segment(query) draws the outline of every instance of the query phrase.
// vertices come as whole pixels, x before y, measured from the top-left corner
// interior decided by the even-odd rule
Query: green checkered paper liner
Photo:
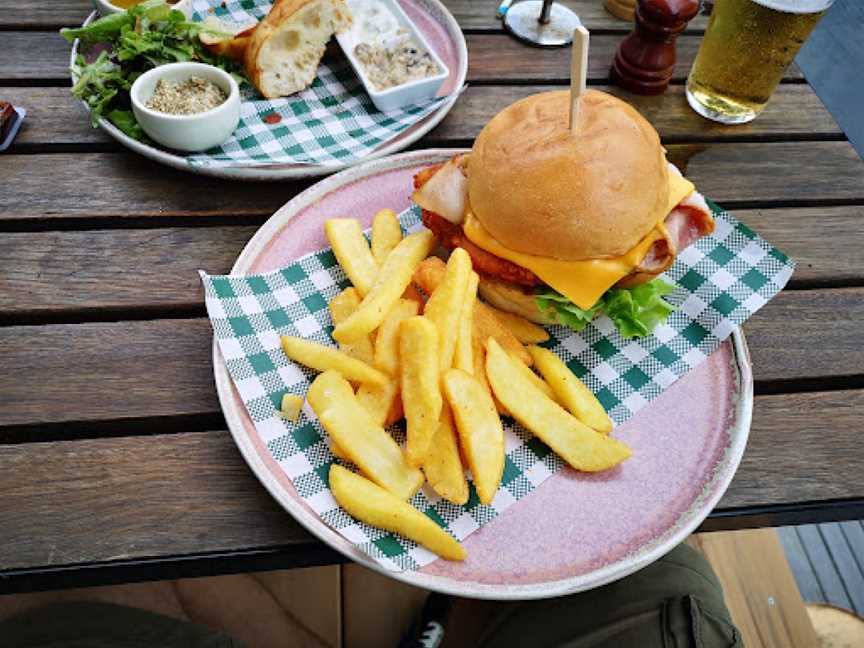
[[[243,89],[239,127],[226,142],[205,152],[186,156],[190,165],[211,167],[260,166],[279,164],[313,164],[329,166],[344,164],[363,158],[438,108],[448,97],[441,97],[385,113],[377,110],[346,59],[334,60],[330,58],[319,65],[317,77],[310,87],[294,96],[275,99],[263,99],[253,90]],[[213,0],[194,0],[192,20],[202,21],[211,14],[229,23],[247,24],[266,15],[272,4],[272,0],[231,0],[223,3]],[[279,122],[268,123],[272,115],[278,115]]]
[[[350,284],[329,248],[307,255],[281,270],[254,276],[211,276],[202,272],[207,310],[225,363],[260,437],[305,502],[330,526],[386,567],[396,570],[416,569],[436,559],[435,555],[407,539],[358,522],[338,507],[328,487],[328,469],[334,461],[325,433],[307,403],[297,424],[282,419],[278,411],[284,393],[305,395],[315,373],[290,361],[281,350],[279,335],[296,335],[334,346],[328,302]],[[733,217],[712,204],[717,230],[684,250],[663,277],[677,288],[667,299],[678,307],[648,338],[623,340],[607,317],[599,317],[580,333],[558,326],[549,327],[551,338],[547,343],[594,392],[618,426],[627,420],[682,376],[705,360],[735,329],[781,290],[793,273],[794,262]],[[410,501],[460,541],[531,492],[564,464],[552,451],[511,419],[504,418],[506,463],[501,486],[491,505],[481,505],[471,484],[469,502],[462,507],[443,500],[426,486]],[[421,228],[419,208],[412,207],[399,216],[405,232]],[[392,432],[403,442],[405,430],[397,425]]]

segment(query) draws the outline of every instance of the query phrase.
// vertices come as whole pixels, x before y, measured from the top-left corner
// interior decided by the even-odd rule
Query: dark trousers
[[[555,599],[515,603],[458,601],[446,627],[445,646],[557,648],[742,648],[740,632],[732,625],[718,580],[702,555],[684,544],[650,566],[622,580],[588,592]],[[191,623],[131,608],[102,603],[79,602],[52,605],[0,622],[0,647],[14,648],[242,648],[242,644],[228,636]]]
[[[630,576],[595,590],[556,599],[494,605],[478,638],[469,643],[486,648],[520,647],[543,648],[739,648],[744,646],[739,632],[734,626],[724,602],[721,586],[710,566],[701,554],[687,545],[681,545],[653,564]]]

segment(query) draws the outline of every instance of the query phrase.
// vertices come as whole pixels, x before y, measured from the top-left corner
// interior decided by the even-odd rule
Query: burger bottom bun
[[[490,305],[501,310],[521,316],[530,321],[540,324],[555,324],[559,321],[554,310],[541,311],[536,302],[533,292],[527,292],[514,284],[484,277],[481,277],[478,288],[481,297]]]

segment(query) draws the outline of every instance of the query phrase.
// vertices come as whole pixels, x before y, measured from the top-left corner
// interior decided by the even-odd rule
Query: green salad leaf
[[[591,309],[581,309],[561,294],[549,288],[534,296],[540,310],[544,312],[553,309],[559,323],[576,331],[582,331],[598,313],[605,313],[612,320],[622,337],[626,339],[647,336],[676,309],[663,298],[674,291],[674,286],[659,279],[654,280],[633,288],[612,288],[605,293]]]
[[[92,123],[96,127],[100,118],[106,118],[126,134],[138,140],[148,141],[131,110],[129,90],[136,79],[147,70],[167,63],[193,61],[215,65],[229,72],[242,85],[245,81],[238,63],[227,58],[214,55],[205,48],[198,37],[202,32],[223,34],[196,22],[188,21],[182,12],[175,10],[163,0],[148,0],[123,12],[105,16],[84,27],[73,29],[62,29],[60,34],[70,42],[79,39],[84,49],[96,46],[102,50],[93,61],[80,52],[71,70],[75,82],[71,91],[74,96],[84,101],[90,110]]]
[[[145,135],[131,110],[123,110],[115,109],[108,113],[107,117],[109,121],[126,134],[134,139],[141,140],[145,140]]]

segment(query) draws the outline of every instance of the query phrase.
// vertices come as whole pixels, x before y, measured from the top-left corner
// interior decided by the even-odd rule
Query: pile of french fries
[[[504,432],[500,415],[511,416],[549,446],[577,471],[602,471],[617,465],[632,453],[625,444],[608,436],[613,425],[600,402],[554,353],[536,345],[549,339],[545,330],[520,317],[497,310],[477,300],[478,276],[465,249],[454,249],[447,262],[431,255],[436,244],[433,234],[425,230],[403,237],[395,212],[384,209],[375,216],[370,247],[356,219],[330,219],[325,224],[326,236],[352,285],[329,302],[338,349],[296,337],[282,336],[283,351],[294,361],[321,372],[304,395],[329,436],[333,455],[355,465],[360,475],[335,464],[330,471],[330,488],[337,502],[352,516],[369,524],[402,535],[451,560],[465,559],[465,549],[435,522],[406,502],[426,483],[443,498],[461,506],[470,496],[464,468],[469,467],[479,501],[491,504],[499,488],[505,463]],[[304,400],[301,395],[285,394],[282,415],[296,421]],[[406,441],[404,450],[384,428],[405,417]]]

